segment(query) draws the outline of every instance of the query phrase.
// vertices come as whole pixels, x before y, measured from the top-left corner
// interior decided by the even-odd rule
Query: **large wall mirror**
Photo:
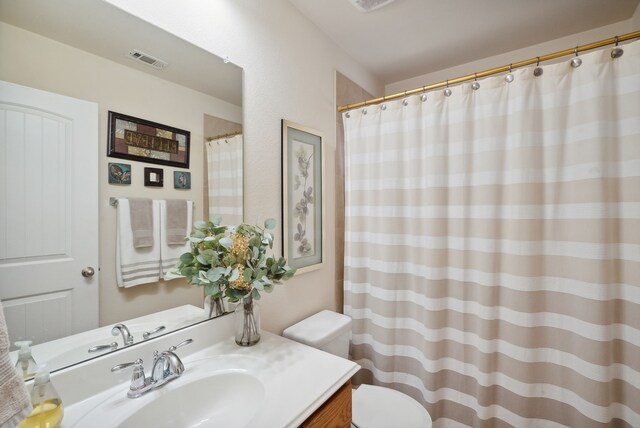
[[[20,103],[0,98],[0,145],[0,175],[4,188],[0,193],[0,242],[0,292],[13,352],[17,353],[16,341],[33,341],[33,350],[41,346],[38,363],[48,363],[51,371],[126,347],[119,324],[124,323],[134,336],[134,344],[207,319],[209,315],[202,288],[191,286],[182,279],[168,280],[123,289],[116,285],[116,226],[117,208],[110,201],[126,198],[181,199],[193,201],[193,221],[221,213],[226,224],[235,224],[243,220],[243,156],[242,69],[233,64],[121,10],[104,0],[0,0],[0,83],[40,91],[91,103],[96,106],[95,119],[97,152],[96,160],[78,159],[78,153],[57,153],[49,138],[41,138],[40,150],[29,148],[15,150],[14,132],[7,119],[16,112],[22,114]],[[189,168],[107,157],[108,121],[109,110],[191,132]],[[49,293],[31,285],[45,283],[62,275],[33,270],[33,264],[48,259],[49,253],[33,250],[32,240],[68,243],[70,235],[62,232],[82,223],[93,208],[98,232],[82,240],[96,242],[99,253],[94,276],[84,280],[87,287],[94,283],[96,304],[65,297],[75,294],[71,285]],[[68,170],[79,164],[96,177],[95,188],[85,196],[87,203],[71,210],[73,221],[59,222],[63,227],[43,226],[59,208],[55,195],[61,195],[78,203],[86,200],[81,195],[67,196],[73,189]],[[110,162],[130,165],[131,184],[109,183]],[[164,187],[144,186],[145,167],[163,168]],[[39,180],[48,184],[50,191],[33,191],[32,182]],[[79,322],[70,314],[74,309],[84,313],[88,322]],[[41,223],[31,221],[22,206],[29,206]],[[191,179],[189,184],[174,185],[174,176]],[[63,255],[65,244],[48,252]],[[66,184],[64,188],[55,188],[56,177]],[[10,155],[19,158],[21,165],[9,159]],[[24,133],[35,132],[27,123]],[[59,298],[60,304],[45,303]],[[38,227],[52,233],[38,233]],[[11,239],[20,244],[14,248]],[[80,268],[73,275],[80,276]]]

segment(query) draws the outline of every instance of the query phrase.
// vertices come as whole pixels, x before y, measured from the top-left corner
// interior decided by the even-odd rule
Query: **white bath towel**
[[[152,205],[153,215],[153,246],[142,248],[134,248],[130,216],[130,205],[128,199],[119,199],[117,207],[116,258],[116,278],[118,286],[126,288],[145,283],[157,282],[161,276],[160,261],[160,202],[154,200]]]
[[[175,277],[168,275],[168,271],[176,265],[179,259],[182,254],[191,250],[189,241],[185,241],[179,245],[173,245],[169,244],[169,237],[172,233],[168,232],[167,202],[161,199],[160,204],[160,238],[161,246],[160,250],[162,274],[163,279],[168,280],[175,279]],[[191,232],[192,228],[193,205],[192,201],[187,201],[186,237]]]
[[[12,428],[17,426],[26,417],[31,413],[32,407],[29,396],[24,381],[18,374],[11,360],[9,353],[10,344],[5,320],[1,303],[0,304],[0,428]]]

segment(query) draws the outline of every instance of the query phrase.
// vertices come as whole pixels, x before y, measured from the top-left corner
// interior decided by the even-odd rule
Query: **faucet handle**
[[[116,372],[132,366],[137,366],[142,367],[143,361],[142,359],[138,359],[133,362],[124,363],[116,365],[111,368],[111,372]]]
[[[143,339],[147,340],[148,339],[153,335],[164,330],[165,330],[166,327],[164,325],[160,325],[154,329],[147,331],[143,333]]]
[[[185,340],[184,341],[179,343],[178,345],[172,346],[168,349],[169,352],[173,352],[177,349],[181,347],[192,343],[193,341],[194,340],[190,338]]]
[[[138,359],[133,362],[124,363],[116,365],[111,368],[111,372],[116,372],[124,369],[133,366],[133,372],[131,380],[130,389],[129,394],[135,393],[136,391],[140,390],[148,385],[144,372],[143,363],[143,359]]]

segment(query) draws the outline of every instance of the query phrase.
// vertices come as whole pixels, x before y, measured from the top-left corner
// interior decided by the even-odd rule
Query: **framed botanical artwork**
[[[290,265],[300,273],[320,268],[325,260],[324,238],[324,151],[321,134],[317,131],[282,119],[282,196],[283,200],[282,213],[283,246],[284,256]]]
[[[108,117],[108,146],[107,155],[111,157],[132,160],[149,163],[185,168],[189,168],[190,132],[169,126],[114,112],[109,110]]]

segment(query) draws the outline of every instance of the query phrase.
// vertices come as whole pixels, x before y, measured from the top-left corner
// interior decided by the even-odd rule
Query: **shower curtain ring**
[[[619,37],[617,36],[615,36],[615,46],[616,46],[611,52],[611,57],[614,59],[621,57],[623,55],[624,51],[623,49],[618,47],[619,41]]]
[[[452,92],[450,88],[449,87],[449,80],[446,80],[446,89],[444,91],[444,95],[447,97],[451,96]]]
[[[540,56],[536,57],[537,61],[536,63],[536,67],[533,72],[534,76],[537,77],[542,75],[543,73],[543,69],[544,68],[540,67]]]
[[[514,78],[513,74],[512,73],[512,64],[509,64],[509,70],[508,74],[505,76],[505,80],[508,84],[509,83],[513,82]]]
[[[474,73],[474,81],[471,86],[473,90],[478,90],[480,88],[480,84],[481,83],[477,82],[477,73],[478,72]]]
[[[404,95],[405,98],[404,98],[402,102],[403,106],[407,106],[409,102],[408,101],[406,97],[407,95],[407,91],[404,91],[403,95]]]
[[[426,87],[423,86],[422,91],[423,91],[420,97],[420,99],[422,102],[426,102],[427,100]]]
[[[574,51],[575,53],[575,57],[571,60],[570,64],[572,68],[577,68],[582,64],[582,60],[578,55],[578,51],[579,47],[577,45]]]

